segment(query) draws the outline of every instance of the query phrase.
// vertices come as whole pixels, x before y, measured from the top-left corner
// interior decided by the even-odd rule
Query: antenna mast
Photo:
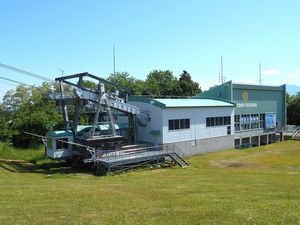
[[[223,75],[223,57],[221,54],[221,70],[219,74],[219,82],[223,84],[225,80],[225,79]]]
[[[115,76],[115,45],[113,45],[113,73]]]
[[[259,82],[260,86],[262,82],[261,71],[261,62],[259,62]]]

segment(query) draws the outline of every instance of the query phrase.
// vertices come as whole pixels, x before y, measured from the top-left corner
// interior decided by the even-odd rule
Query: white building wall
[[[206,118],[208,117],[231,116],[231,133],[234,134],[234,112],[233,107],[211,107],[209,108],[168,108],[163,110],[162,119],[163,140],[162,141],[163,144],[167,143],[171,143],[185,141],[203,139],[216,137],[227,136],[227,125],[214,127],[206,127]],[[173,130],[169,131],[168,126],[168,121],[171,119],[190,119],[190,129],[182,130]]]
[[[138,127],[137,137],[139,141],[149,142],[155,145],[162,144],[173,144],[180,146],[180,142],[183,146],[179,147],[188,155],[191,155],[208,152],[215,150],[226,148],[230,148],[234,146],[234,108],[230,107],[184,108],[168,108],[164,109],[147,103],[130,101],[130,104],[137,106],[141,109],[149,112],[151,118],[145,127]],[[220,117],[222,116],[231,116],[231,135],[227,135],[227,125],[214,127],[206,127],[206,117]],[[169,119],[190,119],[190,129],[182,130],[173,130],[169,131],[168,126]],[[160,131],[160,135],[151,135],[150,131]]]
[[[138,127],[137,137],[138,141],[141,141],[153,143],[155,145],[161,144],[162,142],[162,131],[163,133],[162,126],[162,109],[156,106],[147,103],[130,101],[130,104],[134,105],[138,107],[142,110],[148,111],[150,115],[150,121],[146,123],[146,127],[140,126],[142,127]],[[150,132],[153,131],[159,131],[161,135],[152,135]]]

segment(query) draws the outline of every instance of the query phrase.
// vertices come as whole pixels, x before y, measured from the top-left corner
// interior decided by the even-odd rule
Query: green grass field
[[[86,172],[73,172],[61,162],[54,163],[44,158],[41,150],[15,150],[4,144],[0,145],[0,200],[0,224],[150,224],[300,224],[300,141],[287,141],[262,147],[242,150],[229,150],[193,157],[189,159],[191,166],[183,169],[178,167],[150,170],[137,170],[114,176],[96,177]]]

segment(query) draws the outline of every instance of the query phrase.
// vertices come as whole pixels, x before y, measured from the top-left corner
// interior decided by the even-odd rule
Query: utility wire
[[[16,84],[13,84],[8,82],[2,81],[1,84],[4,84],[16,87]],[[1,88],[2,88],[2,87],[1,86]]]
[[[49,78],[39,75],[38,75],[34,73],[29,72],[21,69],[19,69],[15,67],[10,66],[5,64],[0,63],[0,67],[2,67],[9,70],[20,73],[33,77],[44,80],[50,82],[55,82],[55,81]]]
[[[0,76],[0,79],[12,82],[17,84],[29,86],[33,86],[25,83],[24,83],[14,80]]]

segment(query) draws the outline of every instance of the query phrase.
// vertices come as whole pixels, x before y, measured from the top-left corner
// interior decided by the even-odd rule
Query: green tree
[[[179,85],[178,80],[173,74],[171,71],[167,70],[164,71],[160,70],[152,70],[148,75],[146,81],[146,89],[150,95],[161,96],[174,96],[179,94],[180,93],[180,89]]]
[[[135,78],[126,72],[118,72],[114,74],[112,74],[106,79],[109,81],[113,83],[121,86],[127,88],[130,93],[131,94],[140,95],[143,93],[145,85],[145,82],[141,80]],[[109,89],[113,91],[114,89],[115,91],[116,87],[109,87]],[[121,91],[123,90],[118,90]]]
[[[87,88],[92,90],[96,90],[97,88],[97,83],[94,82],[89,80],[83,80],[81,85],[83,86],[81,87]]]
[[[191,76],[187,71],[183,70],[182,74],[181,74],[179,79],[180,93],[181,96],[193,96],[201,93],[202,92],[201,88],[200,88],[198,83],[194,81],[192,81]]]
[[[9,130],[6,129],[5,133],[0,134],[0,139],[5,140],[10,139],[13,143],[15,145],[24,147],[29,145],[36,139],[23,133],[25,130],[37,134],[44,135],[48,131],[52,129],[54,125],[60,124],[62,118],[60,114],[56,109],[55,101],[51,100],[48,96],[48,93],[54,88],[52,84],[47,83],[43,83],[43,85],[39,87],[32,86],[28,87],[21,85],[16,88],[16,90],[12,90],[7,92],[4,97],[2,107],[2,114],[0,121],[1,127],[5,126],[5,118],[9,120]]]
[[[0,123],[1,127],[0,132],[0,140],[4,142],[7,142],[11,140],[13,135],[13,133],[11,127],[11,118],[10,114],[11,114],[9,110],[2,105],[0,107]]]
[[[300,125],[300,93],[299,91],[296,95],[288,96],[287,97],[288,106],[287,107],[287,123],[293,125]]]
[[[3,107],[9,110],[15,110],[19,108],[22,104],[24,102],[28,101],[30,97],[29,94],[30,87],[24,85],[20,85],[18,86],[17,86],[16,90],[10,90],[6,92],[3,98]]]

